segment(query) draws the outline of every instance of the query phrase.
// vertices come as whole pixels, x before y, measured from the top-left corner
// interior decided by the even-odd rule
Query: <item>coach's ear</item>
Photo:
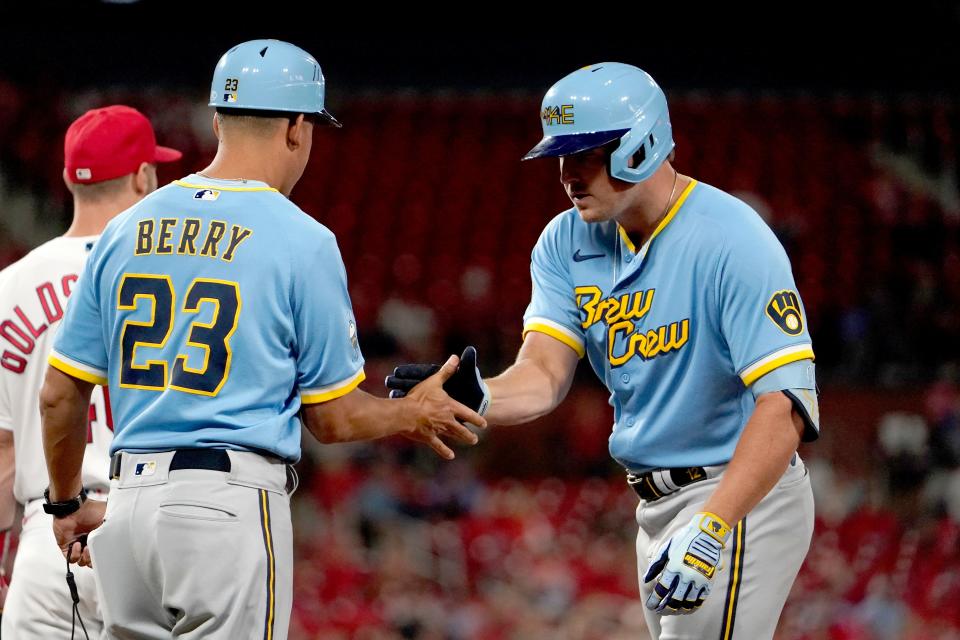
[[[155,165],[142,161],[136,173],[133,174],[133,185],[135,193],[141,198],[153,192],[157,187],[157,178]]]
[[[305,135],[311,135],[312,129],[307,131],[308,125],[303,113],[297,116],[295,120],[289,121],[287,129],[286,142],[287,146],[290,151],[296,151],[303,143],[301,138]]]
[[[213,118],[212,126],[214,134],[218,141],[221,139],[220,128],[220,119],[216,113],[214,113]]]
[[[62,173],[62,177],[66,186],[68,190],[72,193],[72,183],[69,179],[68,169],[65,166]]]

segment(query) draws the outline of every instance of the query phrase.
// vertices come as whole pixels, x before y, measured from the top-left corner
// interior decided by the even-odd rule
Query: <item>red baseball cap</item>
[[[88,111],[71,124],[65,136],[65,165],[68,179],[73,183],[88,184],[105,181],[136,172],[143,162],[152,163],[169,162],[181,159],[182,153],[174,149],[157,145],[154,130],[148,119],[136,109],[121,105],[114,105]]]

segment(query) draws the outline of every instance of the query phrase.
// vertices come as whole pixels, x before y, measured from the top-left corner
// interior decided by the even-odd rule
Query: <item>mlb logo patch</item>
[[[88,168],[77,168],[75,171],[76,178],[79,180],[88,180],[92,178],[92,171]]]
[[[233,103],[237,102],[237,94],[235,93],[228,93],[224,94],[224,101],[228,103]]]
[[[214,201],[218,199],[220,192],[216,190],[208,189],[202,189],[195,192],[194,199],[209,201]]]
[[[134,476],[150,476],[154,475],[157,466],[155,461],[149,461],[147,462],[137,463],[135,469]]]

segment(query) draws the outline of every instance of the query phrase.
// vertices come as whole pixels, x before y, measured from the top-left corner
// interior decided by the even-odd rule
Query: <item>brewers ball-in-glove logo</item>
[[[788,290],[777,291],[773,295],[766,308],[767,315],[782,331],[791,336],[797,336],[803,332],[803,320],[798,296],[795,292]]]

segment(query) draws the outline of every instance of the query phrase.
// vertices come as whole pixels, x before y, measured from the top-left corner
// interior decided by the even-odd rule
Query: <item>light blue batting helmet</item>
[[[342,125],[324,108],[325,94],[325,80],[320,66],[314,57],[299,47],[279,40],[263,39],[245,42],[232,48],[221,57],[215,69],[211,89],[209,106],[234,109],[244,109],[312,114],[338,127]]]
[[[543,99],[540,113],[544,138],[522,159],[565,156],[601,146],[619,139],[620,144],[610,157],[610,173],[613,178],[635,183],[648,179],[668,156],[674,147],[666,97],[652,77],[641,69],[628,64],[607,62],[584,67],[564,77],[550,88]],[[629,159],[642,150],[642,161],[635,167],[628,166]]]

